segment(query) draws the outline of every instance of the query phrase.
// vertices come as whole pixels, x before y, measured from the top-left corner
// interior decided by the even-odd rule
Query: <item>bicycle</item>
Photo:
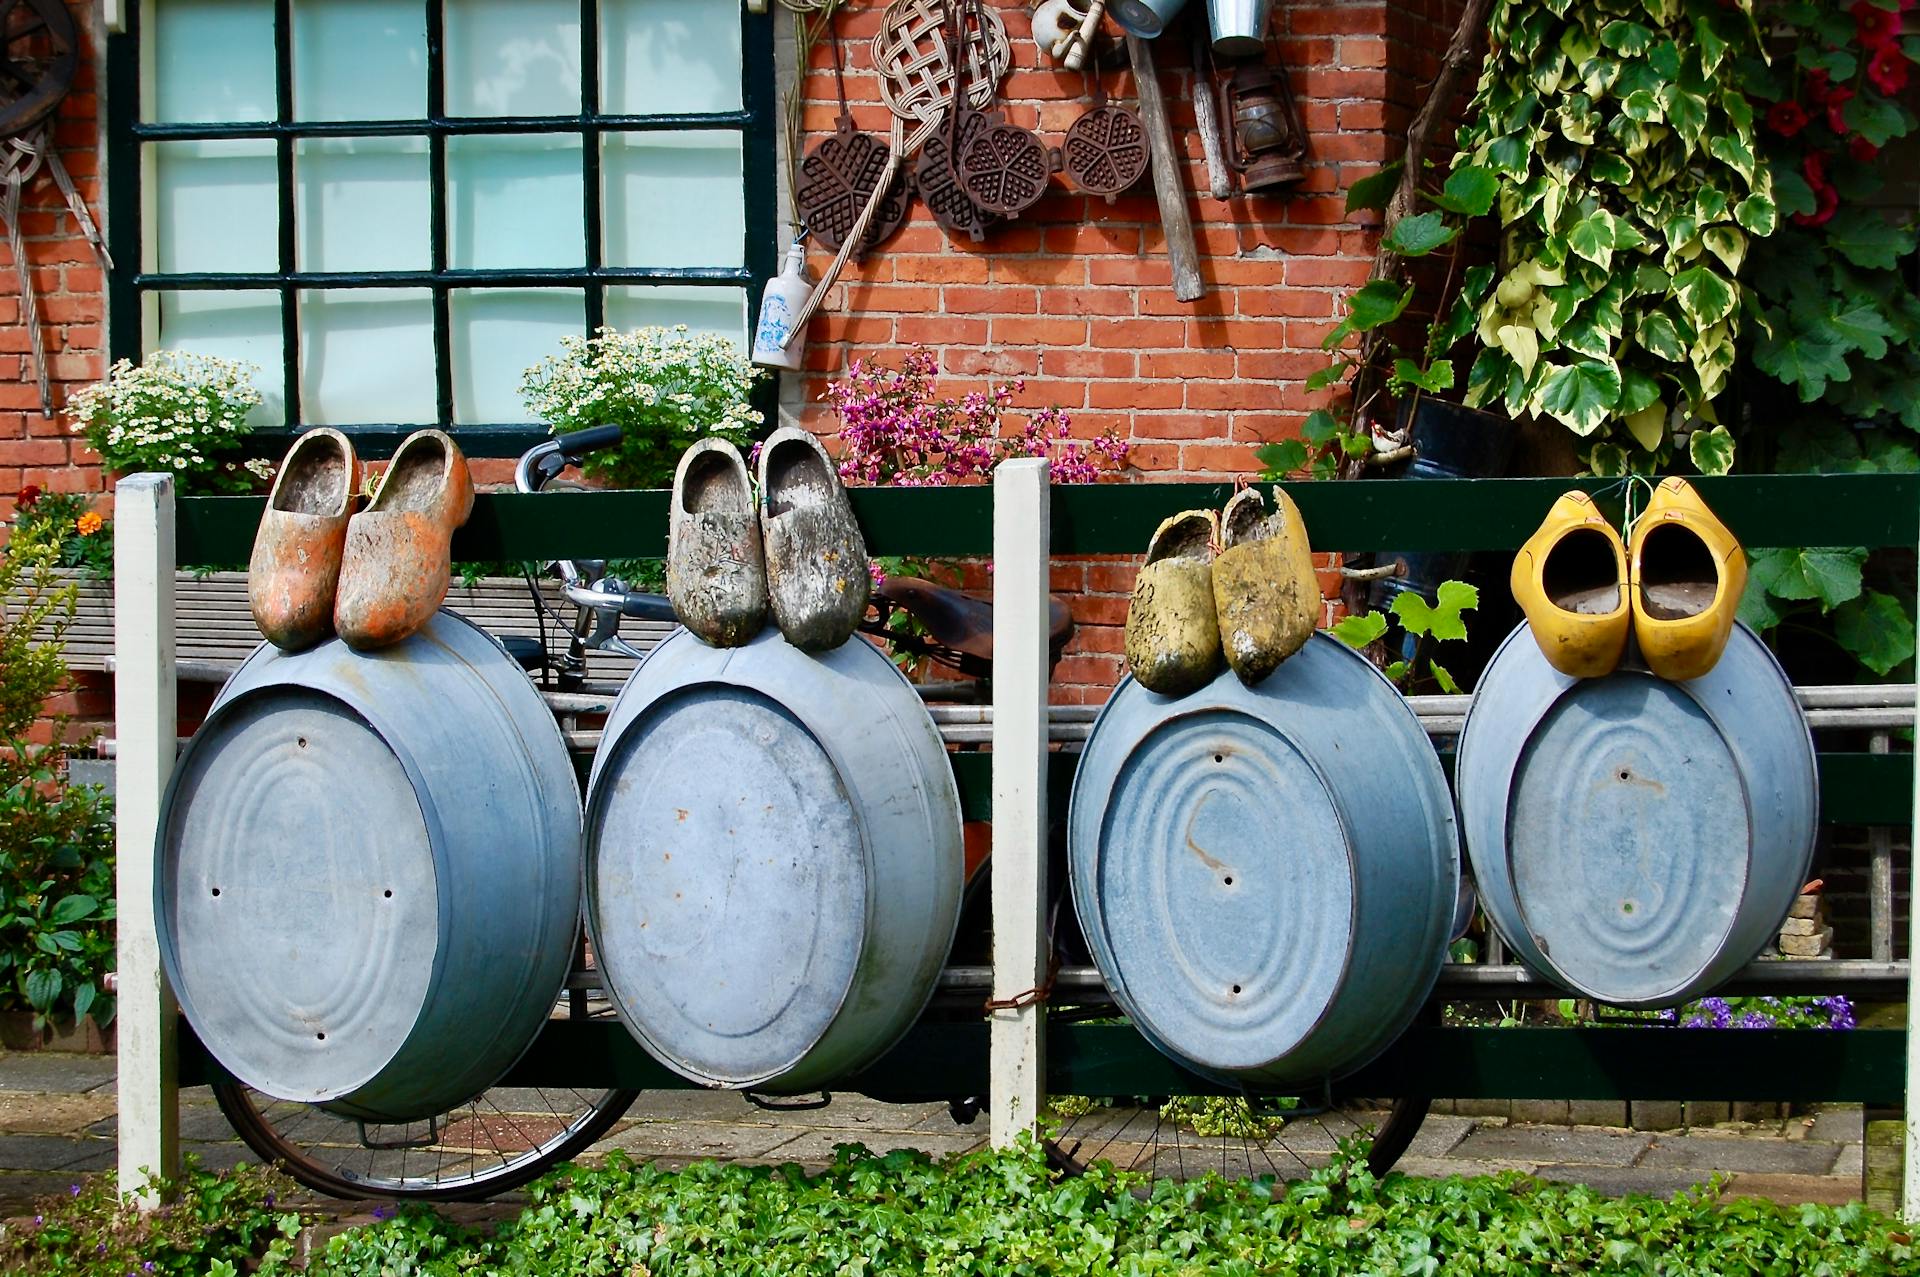
[[[335,1196],[447,1201],[480,1199],[518,1187],[591,1146],[614,1128],[640,1094],[633,1089],[494,1087],[455,1111],[401,1126],[376,1128],[305,1105],[271,1098],[236,1081],[214,1083],[213,1098],[252,1151],[312,1189]],[[503,645],[529,675],[562,694],[584,687],[590,652],[614,653],[638,660],[646,656],[619,634],[622,619],[674,622],[671,602],[662,595],[629,589],[598,560],[561,560],[544,566],[575,613],[571,620],[558,613],[529,569],[528,581],[542,636],[503,639]],[[893,576],[874,592],[874,616],[861,625],[862,633],[888,641],[894,651],[957,672],[958,678],[920,685],[928,700],[981,701],[992,670],[992,605],[921,578]],[[591,452],[620,441],[622,428],[606,425],[560,436],[530,448],[515,466],[515,491],[534,494]],[[1375,1132],[1369,1164],[1382,1175],[1410,1144],[1431,1105],[1426,1097],[1401,1097]],[[582,941],[568,988],[554,1008],[561,1019],[611,1016],[612,1006],[591,996],[598,986]],[[1050,615],[1050,655],[1056,663],[1075,630],[1065,602],[1055,598]],[[1088,989],[1065,1014],[1081,1019],[1115,1014],[1100,990]],[[1072,1174],[1084,1168],[1076,1148],[1052,1140],[1048,1154],[1056,1167]],[[956,1122],[970,1123],[985,1103],[980,1097],[959,1097],[949,1103]],[[952,1014],[977,1014],[979,1007],[940,999]],[[544,634],[548,620],[566,640],[558,651]],[[978,903],[981,873],[970,874],[969,893]],[[1056,944],[1072,950],[1074,937],[1062,934]]]

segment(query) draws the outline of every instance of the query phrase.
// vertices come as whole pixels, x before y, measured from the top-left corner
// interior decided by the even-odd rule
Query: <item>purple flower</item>
[[[392,1218],[396,1212],[394,1207],[390,1205],[382,1205],[374,1208],[371,1213],[373,1219],[382,1220]]]
[[[82,1191],[81,1186],[77,1183],[70,1185],[70,1196],[78,1198]]]
[[[1738,1027],[1749,1029],[1762,1029],[1775,1027],[1775,1022],[1768,1015],[1761,1011],[1755,1010],[1743,1014],[1738,1022]]]
[[[1677,1021],[1678,1013],[1675,1008],[1667,1008],[1656,1012],[1656,1019],[1667,1024],[1673,1024]]]

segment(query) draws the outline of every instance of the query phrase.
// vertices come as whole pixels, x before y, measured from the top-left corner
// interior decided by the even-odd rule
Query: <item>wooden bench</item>
[[[175,646],[178,677],[183,681],[223,682],[262,641],[249,612],[245,572],[195,573],[181,570],[175,574]],[[487,577],[469,586],[454,580],[446,604],[496,637],[540,636],[540,621],[524,578]],[[114,641],[113,590],[111,584],[88,576],[75,577],[79,597],[76,616],[66,635],[65,656],[71,669],[102,672],[113,668]],[[596,682],[623,682],[634,666],[632,659],[615,653],[591,653],[588,661]],[[648,651],[674,628],[668,623],[626,619],[621,634],[639,650]],[[572,610],[562,597],[557,580],[541,582],[542,595],[557,615],[571,617]],[[556,649],[564,642],[550,616],[545,633]]]

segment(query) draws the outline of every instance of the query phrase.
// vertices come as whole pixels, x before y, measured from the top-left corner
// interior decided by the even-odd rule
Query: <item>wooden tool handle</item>
[[[1176,299],[1185,303],[1197,300],[1207,292],[1200,270],[1193,228],[1180,173],[1183,153],[1176,149],[1149,42],[1129,33],[1125,40],[1136,80],[1139,112],[1149,140],[1155,192],[1163,224]]]
[[[1226,162],[1218,106],[1210,70],[1211,62],[1208,49],[1209,29],[1205,24],[1194,23],[1192,40],[1194,80],[1192,94],[1198,128],[1208,169],[1210,194],[1216,199],[1228,199],[1232,190],[1232,181]]]

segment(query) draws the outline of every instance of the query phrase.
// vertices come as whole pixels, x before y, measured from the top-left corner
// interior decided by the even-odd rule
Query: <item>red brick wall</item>
[[[56,414],[75,390],[105,375],[106,349],[104,280],[91,248],[80,235],[57,188],[43,170],[23,193],[22,229],[36,286]],[[42,417],[13,255],[0,235],[0,521],[11,521],[14,495],[27,483],[54,491],[98,491],[103,485],[98,456],[69,435],[64,417]],[[81,29],[83,49],[74,89],[57,110],[54,138],[62,162],[104,230],[100,183],[100,109],[96,88],[99,59],[105,56],[94,4],[73,0],[70,6]]]
[[[1173,299],[1157,207],[1148,182],[1111,204],[1071,192],[1063,179],[1027,217],[991,232],[983,244],[948,240],[918,203],[907,226],[866,262],[852,267],[813,331],[800,417],[824,433],[835,427],[818,398],[853,356],[893,360],[915,343],[939,352],[947,394],[996,380],[1025,379],[1017,405],[1067,407],[1081,435],[1115,430],[1132,444],[1131,479],[1225,478],[1254,470],[1253,447],[1292,435],[1317,398],[1304,390],[1341,295],[1366,279],[1374,244],[1375,215],[1346,216],[1342,191],[1399,153],[1406,125],[1443,48],[1460,0],[1324,0],[1276,5],[1268,56],[1287,64],[1311,146],[1308,177],[1294,193],[1211,200],[1190,98],[1194,80],[1183,23],[1155,48],[1186,171],[1208,295],[1193,305]],[[44,176],[27,191],[24,227],[39,289],[57,407],[106,369],[101,272]],[[0,273],[0,520],[11,519],[13,494],[24,484],[79,492],[103,488],[97,457],[67,433],[65,421],[40,417],[10,259]],[[1058,673],[1065,700],[1101,699],[1122,670],[1120,630],[1137,560],[1060,562],[1053,588],[1073,595],[1081,631]],[[1057,140],[1088,103],[1082,76],[1050,69],[1032,43],[1024,0],[988,0],[1001,8],[1014,57],[1000,100],[1011,119]],[[63,160],[96,214],[101,214],[96,63],[102,48],[91,4],[73,4],[88,45],[76,90],[61,108],[57,136]],[[839,27],[855,114],[861,126],[884,135],[889,123],[866,50],[883,7],[876,1],[847,12]],[[804,147],[831,128],[838,110],[825,43],[805,83]],[[1131,73],[1116,70],[1104,78],[1116,100],[1132,101]],[[504,480],[504,463],[485,467],[482,479]]]
[[[1452,30],[1459,0],[1276,3],[1268,57],[1286,64],[1310,143],[1307,178],[1292,192],[1212,200],[1192,107],[1194,76],[1184,20],[1154,45],[1161,81],[1186,160],[1186,182],[1208,293],[1195,304],[1174,299],[1156,202],[1148,181],[1112,204],[1077,194],[1061,178],[1027,216],[990,232],[984,243],[949,239],[917,202],[907,225],[864,263],[851,265],[811,331],[801,420],[823,434],[838,427],[819,397],[853,357],[894,362],[914,344],[939,352],[945,393],[957,395],[991,381],[1025,380],[1016,406],[1064,406],[1081,436],[1114,430],[1131,443],[1130,479],[1225,478],[1257,470],[1253,447],[1295,435],[1305,414],[1325,398],[1305,389],[1343,293],[1364,283],[1371,268],[1378,214],[1346,214],[1344,189],[1400,154],[1406,126]],[[1055,674],[1060,699],[1101,700],[1122,671],[1121,630],[1137,560],[1058,563],[1053,589],[1074,595],[1079,634]],[[1000,92],[1009,119],[1056,141],[1089,103],[1081,74],[1054,71],[1030,39],[1026,5],[1020,0],[988,0],[998,6],[1011,38],[1014,65]],[[840,23],[848,92],[859,127],[884,136],[889,123],[866,45],[881,20],[879,5],[850,12]],[[827,42],[821,43],[806,83],[805,146],[832,129],[839,111]],[[1108,93],[1129,104],[1136,95],[1130,71],[1107,74]],[[816,251],[809,264],[818,272],[830,255]]]

